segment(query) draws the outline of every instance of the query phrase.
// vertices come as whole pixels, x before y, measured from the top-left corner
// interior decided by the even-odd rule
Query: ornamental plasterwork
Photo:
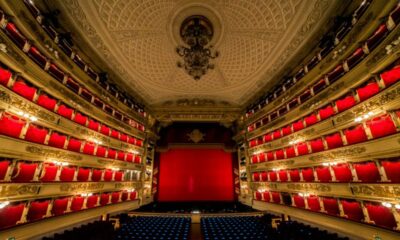
[[[338,1],[318,0],[248,1],[240,0],[197,1],[193,0],[169,0],[149,1],[144,3],[134,0],[95,0],[87,1],[65,0],[58,3],[63,11],[81,32],[80,33],[107,63],[110,68],[135,92],[139,94],[151,105],[158,105],[172,99],[190,98],[223,99],[234,105],[242,105],[266,83],[273,78],[320,25],[319,24],[329,17]],[[215,15],[220,23],[220,35],[215,47],[221,54],[216,63],[216,69],[210,72],[199,81],[194,81],[183,70],[176,67],[177,56],[174,51],[176,43],[170,31],[171,25],[176,18],[187,12],[202,13],[203,10]]]

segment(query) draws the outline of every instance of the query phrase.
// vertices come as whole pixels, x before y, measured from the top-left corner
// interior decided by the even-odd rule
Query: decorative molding
[[[81,161],[82,159],[82,157],[74,154],[65,153],[61,151],[48,149],[45,149],[41,147],[29,145],[24,149],[28,152],[32,154],[42,156],[48,158],[56,159],[60,159],[74,161]]]
[[[63,192],[76,192],[87,191],[100,190],[104,188],[104,183],[100,182],[95,182],[97,183],[65,183],[60,185],[60,191]]]
[[[41,185],[25,184],[9,184],[5,185],[1,184],[0,187],[0,196],[3,197],[17,197],[21,195],[38,195],[41,189]]]
[[[366,152],[367,149],[364,147],[353,147],[351,148],[344,149],[342,150],[336,150],[325,153],[319,154],[314,155],[309,157],[309,160],[315,162],[321,162],[332,159],[345,158],[345,157],[356,156],[362,153]]]

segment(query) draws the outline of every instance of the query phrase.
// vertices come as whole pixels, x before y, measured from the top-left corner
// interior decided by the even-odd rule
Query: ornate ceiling
[[[322,27],[323,20],[329,18],[339,1],[327,0],[171,0],[60,0],[57,4],[84,39],[114,73],[120,77],[129,88],[139,94],[150,107],[163,107],[183,99],[206,99],[224,106],[242,106],[269,81],[274,77],[316,31]],[[178,30],[183,19],[192,14],[204,15],[214,24],[215,35],[212,43],[221,55],[213,61],[216,66],[197,82],[182,69],[177,67],[177,61],[182,59],[175,52],[176,45],[181,44]]]

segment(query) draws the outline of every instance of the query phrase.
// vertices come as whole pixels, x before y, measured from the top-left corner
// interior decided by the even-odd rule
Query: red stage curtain
[[[110,199],[110,195],[108,194],[103,194],[105,193],[101,194],[100,203],[101,206],[107,205],[108,204]]]
[[[76,112],[74,119],[75,122],[81,125],[85,126],[88,119],[86,116],[78,112]]]
[[[305,208],[305,202],[304,198],[298,195],[294,195],[293,198],[295,205],[298,208]]]
[[[364,218],[364,216],[360,205],[359,202],[354,201],[342,200],[341,201],[345,215],[347,215],[347,218],[353,220],[358,221],[362,221]]]
[[[263,194],[264,201],[266,202],[270,202],[271,199],[270,194],[269,192],[265,192],[261,193]]]
[[[93,196],[89,196],[87,199],[86,207],[89,208],[97,207],[96,206],[98,198],[98,195],[91,195]]]
[[[300,180],[300,173],[298,169],[292,169],[294,170],[289,170],[290,178],[292,182],[299,182]]]
[[[273,202],[276,203],[280,203],[280,193],[278,192],[271,192]]]
[[[130,200],[135,200],[137,196],[137,192],[135,191],[134,191],[130,193]]]
[[[289,158],[296,157],[296,155],[294,147],[292,146],[293,147],[286,148],[286,157]]]
[[[47,210],[49,202],[49,201],[45,200],[47,201],[34,201],[30,203],[30,205],[27,216],[27,220],[29,221],[33,221],[41,219],[46,215]]]
[[[358,143],[363,142],[368,140],[368,138],[365,132],[364,128],[362,124],[361,124],[345,130],[344,129],[344,133],[346,137],[348,144],[349,145]]]
[[[393,183],[400,183],[400,161],[396,160],[398,161],[382,161],[381,163],[382,165],[385,170],[387,178]]]
[[[317,173],[318,179],[321,182],[330,182],[332,179],[329,169],[329,167],[319,167],[315,168],[315,169]]]
[[[373,96],[378,93],[379,93],[380,89],[379,90],[379,85],[375,82],[371,82],[365,85],[366,86],[361,87],[356,90],[358,94],[360,101],[363,101]]]
[[[282,128],[282,132],[283,136],[286,136],[292,133],[291,126],[292,125],[287,125],[289,126],[286,126]]]
[[[67,198],[62,198],[54,200],[53,205],[53,207],[51,211],[54,216],[55,214],[55,216],[64,214],[65,210],[66,211],[68,203],[68,198],[66,197]]]
[[[75,168],[76,167],[69,167],[63,166],[61,172],[60,177],[60,181],[67,182],[72,181],[74,180]]]
[[[292,124],[293,128],[293,132],[294,132],[304,129],[304,125],[303,120],[300,120]]]
[[[159,201],[232,201],[234,197],[233,173],[232,160],[232,154],[226,152],[221,149],[172,149],[167,152],[161,154],[160,158],[159,193]]]
[[[118,203],[120,195],[120,192],[113,192],[111,196],[111,201],[114,205],[114,203]]]
[[[270,172],[268,172],[269,178],[271,183],[272,182],[276,182],[277,180],[277,173],[274,171]]]
[[[116,157],[116,155],[117,151],[111,148],[108,148],[108,153],[107,157],[113,159],[117,158]]]
[[[56,132],[52,132],[52,134],[50,136],[48,144],[50,146],[59,148],[63,148],[67,137],[63,135]]]
[[[90,155],[93,155],[94,154],[95,144],[90,142],[86,142],[84,145],[83,149],[83,153]]]
[[[370,182],[372,183],[380,181],[381,178],[377,166],[376,168],[376,164],[373,162],[367,162],[365,163],[357,163],[353,164],[354,167],[356,171],[358,178],[361,182]]]
[[[82,142],[79,140],[74,138],[70,138],[68,144],[67,149],[71,151],[80,152],[80,150]]]
[[[328,149],[332,149],[336,148],[341,147],[343,146],[343,142],[340,133],[336,133],[326,136],[325,137],[326,143],[327,141]]]
[[[309,196],[309,198],[308,196],[306,200],[308,203],[308,205],[311,211],[314,211],[319,212],[321,208],[318,197],[316,196]]]
[[[336,199],[332,198],[323,198],[323,202],[325,210],[327,213],[328,214],[336,216],[339,215],[339,209],[338,204]]]
[[[370,128],[373,138],[378,138],[393,134],[395,134],[397,131],[396,127],[393,121],[390,116],[391,115],[385,114],[387,115],[380,116],[366,122],[367,126]]]
[[[46,136],[48,132],[47,129],[43,128],[40,127],[33,124],[30,124],[27,131],[25,136],[25,140],[31,142],[42,144],[44,143]]]
[[[83,182],[88,181],[90,172],[90,168],[84,168],[80,167],[78,171],[77,180],[78,181]]]
[[[312,151],[312,153],[321,152],[319,151],[324,151],[324,146],[322,138],[317,138],[319,139],[315,139],[310,142],[311,147]]]
[[[284,150],[282,149],[278,149],[280,150],[276,150],[275,153],[276,159],[279,160],[284,159]]]
[[[376,225],[394,230],[397,226],[397,224],[393,214],[390,209],[384,206],[375,204],[373,203],[366,203],[365,205],[368,211],[369,216],[371,220],[375,222]]]
[[[264,182],[268,180],[268,176],[267,172],[261,172],[259,177],[260,179],[260,181]]]
[[[92,172],[92,177],[91,181],[101,181],[101,177],[103,172],[101,169],[93,169]]]
[[[9,166],[10,165],[10,161],[5,159],[0,159],[0,181],[5,179],[6,174]]]
[[[23,127],[25,123],[23,120],[18,118],[18,117],[10,115],[6,113],[3,113],[0,120],[0,134],[6,135],[12,137],[19,138],[20,135]]]
[[[103,176],[104,181],[110,181],[112,180],[113,172],[112,170],[108,169],[107,168],[104,172],[104,178]]]
[[[109,127],[105,125],[101,125],[100,132],[105,135],[109,136],[110,132],[110,128]]]
[[[10,71],[2,68],[0,66],[0,84],[4,86],[7,86],[10,80],[12,75]]]
[[[98,131],[99,129],[100,124],[96,121],[92,119],[90,119],[88,124],[88,128],[89,128],[95,131]]]
[[[119,132],[116,130],[112,129],[111,132],[111,137],[118,139],[119,137]]]
[[[348,164],[339,164],[335,166],[332,166],[333,170],[335,174],[336,180],[340,182],[350,182],[353,180],[350,168],[349,168]]]
[[[397,82],[400,78],[400,66],[398,65],[392,69],[384,72],[380,75],[382,79],[385,84],[386,88],[387,87]]]
[[[8,205],[0,210],[0,229],[13,226],[21,219],[24,208],[24,204],[22,203],[18,203],[16,204],[12,204]]]
[[[272,134],[271,133],[269,134],[264,135],[263,140],[265,142],[273,141],[272,140]]]
[[[312,114],[304,118],[307,127],[308,127],[318,122],[318,118],[317,118],[316,114]]]
[[[279,174],[279,178],[281,182],[287,182],[288,180],[288,178],[286,170],[281,170],[277,173]]]
[[[275,160],[274,154],[273,151],[268,152],[266,153],[267,159],[268,161],[272,161]]]
[[[14,182],[29,182],[33,180],[36,169],[38,165],[37,163],[31,163],[19,162],[16,168],[14,168],[12,180]]]
[[[97,147],[96,156],[101,157],[105,157],[106,153],[106,148],[102,146],[98,145]]]
[[[334,108],[330,105],[327,106],[319,110],[319,114],[321,121],[328,118],[336,113],[334,113]]]
[[[72,117],[73,112],[74,110],[63,104],[60,104],[58,109],[57,112],[60,115],[68,119],[71,119]]]
[[[338,112],[342,112],[350,108],[356,104],[356,102],[353,96],[351,95],[350,95],[336,101],[336,105],[338,110]]]
[[[55,180],[57,173],[58,169],[57,165],[56,167],[53,163],[44,163],[43,169],[44,173],[40,179],[40,181],[45,182],[50,182]]]
[[[77,211],[81,210],[83,206],[84,198],[79,196],[77,196],[72,199],[71,207],[71,211]]]
[[[307,182],[312,182],[314,181],[314,177],[313,170],[312,168],[305,168],[301,170],[303,177],[304,181]]]
[[[117,159],[120,160],[122,160],[122,162],[125,158],[125,153],[122,151],[118,151],[117,155]]]
[[[296,146],[298,153],[299,156],[308,154],[309,152],[308,153],[308,148],[307,143],[303,142],[305,143],[300,143],[296,145]]]
[[[41,94],[38,98],[37,100],[37,104],[51,111],[54,111],[55,105],[56,107],[57,100],[54,99],[45,94]]]
[[[122,181],[123,176],[123,172],[122,171],[118,171],[113,174],[115,174],[114,179],[114,181]]]
[[[31,101],[32,101],[34,97],[36,92],[36,88],[28,86],[24,80],[18,79],[14,84],[12,88],[13,91],[25,98]]]

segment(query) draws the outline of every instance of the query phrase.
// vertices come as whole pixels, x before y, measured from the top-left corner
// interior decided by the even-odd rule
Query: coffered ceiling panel
[[[134,91],[140,95],[151,106],[165,106],[165,102],[177,101],[181,99],[207,99],[215,101],[223,101],[225,105],[241,106],[264,85],[273,78],[284,65],[320,26],[324,19],[329,17],[329,13],[339,1],[321,0],[233,0],[111,0],[59,0],[58,4],[62,11],[80,32],[82,36],[113,71],[117,75]],[[196,81],[181,68],[177,68],[177,62],[182,60],[175,50],[180,45],[179,28],[183,18],[192,15],[204,15],[212,22],[215,32],[211,43],[221,56],[211,61],[215,64],[215,69],[210,69],[201,79]]]

